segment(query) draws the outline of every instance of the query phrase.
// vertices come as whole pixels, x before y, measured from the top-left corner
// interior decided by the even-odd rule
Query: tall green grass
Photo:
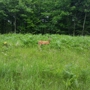
[[[49,34],[43,35],[38,35],[24,34],[26,35],[18,34],[7,34],[3,35],[0,35],[0,90],[90,90],[90,64],[89,66],[90,60],[90,54],[89,56],[90,50],[90,37],[88,36],[83,36],[85,37],[79,36],[75,37],[63,35],[48,35]],[[37,44],[39,40],[48,40],[48,36],[52,39],[51,40],[50,45],[43,45],[40,50]],[[4,45],[4,42],[7,42],[7,45]]]

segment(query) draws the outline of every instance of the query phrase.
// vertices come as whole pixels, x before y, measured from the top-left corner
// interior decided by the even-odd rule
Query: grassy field
[[[18,34],[6,34],[4,35],[0,35],[0,90],[90,90],[90,36],[75,36],[77,37],[63,35],[47,35],[49,34],[43,35],[38,35],[24,34],[26,35]],[[51,41],[49,45],[43,45],[40,50],[40,48],[38,48],[38,46],[37,42],[40,40],[48,40],[48,36],[51,38]]]

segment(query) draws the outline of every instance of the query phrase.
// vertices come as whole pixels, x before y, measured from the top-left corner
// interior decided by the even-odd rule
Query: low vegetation
[[[62,35],[48,35],[50,34],[42,35],[38,35],[24,34],[26,35],[18,34],[6,34],[4,35],[0,35],[0,90],[90,90],[90,49],[90,37],[88,36],[75,36],[77,37]],[[40,40],[47,41],[49,36],[51,40],[49,45],[41,45],[41,49],[38,48],[38,41]]]

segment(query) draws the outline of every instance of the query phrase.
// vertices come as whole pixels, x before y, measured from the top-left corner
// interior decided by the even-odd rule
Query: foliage
[[[15,1],[9,0],[0,0],[0,33],[8,33],[12,32],[17,33],[24,33],[41,34],[39,33],[44,34],[48,33],[51,34],[61,34],[78,35],[89,35],[90,33],[89,29],[90,29],[89,25],[90,23],[89,21],[90,17],[90,9],[89,11],[90,5],[90,0],[71,0],[48,0],[14,0]]]
[[[18,90],[54,90],[61,90],[85,90],[90,89],[90,64],[89,66],[90,60],[89,61],[90,54],[89,56],[90,52],[88,49],[90,48],[90,37],[88,36],[83,36],[85,37],[79,36],[75,37],[71,36],[61,35],[48,35],[50,34],[43,35],[39,34],[41,35],[21,34],[2,34],[4,35],[0,35],[0,89],[3,90],[11,90],[9,89]],[[37,42],[40,40],[48,40],[48,37],[52,38],[51,39],[50,45],[46,45],[39,49],[38,46]],[[7,43],[7,45],[2,44],[4,43]]]

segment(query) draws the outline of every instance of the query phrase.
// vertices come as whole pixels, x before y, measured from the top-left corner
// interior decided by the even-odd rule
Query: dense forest
[[[1,34],[10,33],[25,33],[40,34],[38,33],[45,34],[47,33],[52,34],[59,34],[76,35],[90,35],[90,0],[0,0],[0,32]]]

